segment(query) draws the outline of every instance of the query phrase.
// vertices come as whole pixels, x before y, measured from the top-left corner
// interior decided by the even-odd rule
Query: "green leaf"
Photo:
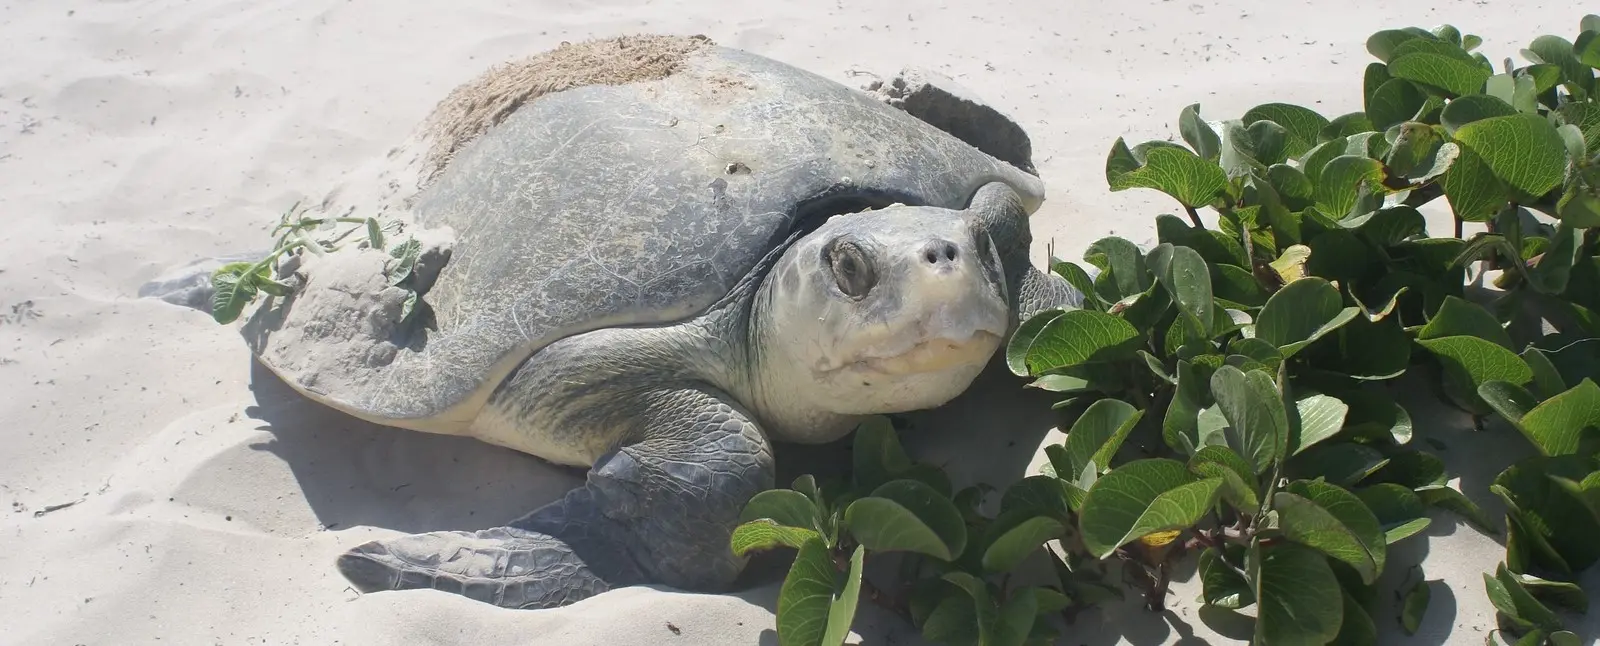
[[[855,431],[852,453],[853,465],[852,476],[858,490],[870,490],[894,479],[912,468],[913,464],[901,445],[891,422],[887,417],[875,414],[860,424]]]
[[[1360,133],[1376,131],[1376,127],[1365,112],[1350,112],[1334,118],[1318,133],[1318,142],[1325,142]]]
[[[864,569],[864,547],[859,545],[853,551],[845,577],[845,583],[842,591],[829,604],[826,630],[820,644],[829,646],[841,645],[849,635],[860,597],[860,591]]]
[[[1273,508],[1279,515],[1279,527],[1288,539],[1322,552],[1351,566],[1361,576],[1363,583],[1372,584],[1382,572],[1386,557],[1385,538],[1373,513],[1357,496],[1335,485],[1316,481],[1296,481],[1289,485],[1288,490],[1276,493],[1273,499]]]
[[[1230,500],[1235,507],[1241,511],[1253,513],[1259,508],[1260,502],[1256,487],[1256,476],[1251,465],[1226,446],[1211,445],[1202,447],[1189,459],[1188,468],[1197,475],[1206,478],[1222,478],[1224,482],[1223,495]]]
[[[1220,139],[1216,132],[1199,117],[1200,104],[1196,103],[1185,107],[1180,113],[1179,122],[1181,135],[1199,157],[1212,162],[1217,162],[1220,152]]]
[[[1553,603],[1573,612],[1585,613],[1589,606],[1587,593],[1577,584],[1569,582],[1547,580],[1533,575],[1513,573],[1515,580],[1535,598],[1543,602]]]
[[[1589,67],[1600,68],[1600,31],[1586,30],[1579,35],[1573,46],[1574,53],[1578,60]]]
[[[1391,62],[1401,53],[1400,46],[1410,40],[1421,39],[1438,41],[1437,36],[1419,29],[1384,29],[1370,35],[1365,44],[1367,51],[1374,56],[1385,63]]]
[[[787,489],[770,489],[758,493],[750,499],[742,510],[739,522],[743,524],[762,519],[769,519],[782,526],[817,530],[821,530],[817,504],[803,493]]]
[[[1101,270],[1097,283],[1104,283],[1113,289],[1101,296],[1109,296],[1106,302],[1113,302],[1144,293],[1155,283],[1146,266],[1144,254],[1132,242],[1120,237],[1108,236],[1097,240],[1084,251],[1083,259]]]
[[[1507,568],[1503,562],[1497,568],[1495,578],[1504,588],[1516,613],[1511,615],[1528,622],[1541,629],[1548,630],[1557,630],[1561,628],[1560,619],[1550,609],[1533,597]]]
[[[1600,173],[1592,172],[1596,167],[1592,166],[1573,174],[1567,188],[1557,203],[1557,215],[1563,223],[1588,228],[1600,227],[1600,177]]]
[[[1412,351],[1411,339],[1402,326],[1399,317],[1391,316],[1375,323],[1364,316],[1356,318],[1337,332],[1338,340],[1337,346],[1325,346],[1330,353],[1337,351],[1341,360],[1328,363],[1328,369],[1343,373],[1360,380],[1388,380],[1399,376],[1410,366]]]
[[[1187,528],[1197,522],[1213,505],[1222,482],[1221,478],[1194,479],[1183,463],[1163,458],[1152,458],[1132,461],[1102,476],[1088,492],[1080,518],[1084,543],[1096,557],[1103,558],[1122,545],[1157,531]]]
[[[381,250],[385,249],[385,242],[382,230],[376,219],[370,217],[365,219],[365,223],[369,246],[374,249]]]
[[[245,262],[236,262],[222,265],[213,272],[211,279],[213,289],[212,314],[215,321],[222,324],[233,323],[242,313],[243,309],[256,299],[258,288],[252,268],[255,263]]]
[[[1545,117],[1534,114],[1518,114],[1483,119],[1464,125],[1453,134],[1457,142],[1484,162],[1493,174],[1506,185],[1522,194],[1538,198],[1561,184],[1566,172],[1565,145],[1556,129]]]
[[[1296,457],[1290,464],[1295,477],[1309,479],[1321,477],[1341,486],[1352,486],[1364,480],[1388,464],[1388,459],[1375,449],[1360,444],[1344,443],[1319,445]]]
[[[1365,104],[1365,111],[1376,131],[1382,131],[1399,123],[1412,119],[1427,102],[1427,94],[1410,80],[1399,78],[1392,78],[1377,86]]]
[[[1290,427],[1284,404],[1271,377],[1260,371],[1243,372],[1232,366],[1223,365],[1212,374],[1211,391],[1218,407],[1240,440],[1240,454],[1253,464],[1255,474],[1264,473],[1274,462],[1289,456]]]
[[[1289,135],[1285,127],[1272,121],[1258,121],[1247,125],[1237,120],[1230,120],[1223,123],[1222,146],[1218,161],[1227,177],[1240,177],[1249,175],[1252,171],[1265,170],[1272,165],[1286,160],[1289,143]]]
[[[1429,339],[1419,339],[1418,343],[1435,357],[1443,367],[1447,384],[1454,384],[1466,394],[1457,399],[1457,403],[1467,407],[1474,412],[1488,412],[1476,393],[1479,386],[1488,381],[1498,380],[1520,385],[1531,381],[1532,373],[1526,362],[1509,350],[1490,341],[1477,337],[1461,335]]]
[[[1183,319],[1192,336],[1201,339],[1213,338],[1214,304],[1208,267],[1203,258],[1192,248],[1162,243],[1150,252],[1148,263],[1162,286],[1173,298],[1184,315]]]
[[[1022,646],[1029,636],[1037,620],[1037,599],[1034,594],[1014,594],[1005,600],[999,610],[993,638],[984,640],[985,644],[993,644],[997,646]]]
[[[923,638],[936,644],[968,644],[976,646],[981,638],[979,630],[980,616],[972,596],[960,588],[947,583],[942,579],[933,579],[941,584],[939,591],[943,593],[937,600],[935,606],[920,625]],[[985,618],[991,627],[997,613],[992,602],[984,591],[986,610]]]
[[[1241,266],[1230,264],[1213,264],[1211,268],[1214,294],[1214,298],[1219,301],[1225,300],[1247,307],[1258,307],[1264,304],[1270,296],[1251,272]]]
[[[1292,449],[1292,454],[1297,454],[1309,447],[1334,436],[1343,428],[1349,407],[1338,398],[1321,394],[1316,394],[1296,399],[1296,405],[1299,422],[1299,432],[1297,440]]]
[[[1338,289],[1325,279],[1314,277],[1305,277],[1287,284],[1269,298],[1256,320],[1256,337],[1273,344],[1288,358],[1312,342],[1337,329],[1355,317],[1361,311],[1355,307],[1343,307],[1343,299]]]
[[[1105,168],[1110,190],[1114,192],[1134,188],[1155,189],[1167,194],[1186,206],[1196,208],[1208,205],[1222,195],[1227,185],[1226,176],[1217,164],[1200,157],[1187,149],[1175,146],[1154,146],[1146,149],[1142,160],[1128,148],[1122,138],[1118,138]]]
[[[1431,590],[1426,580],[1420,580],[1415,583],[1404,593],[1401,620],[1402,628],[1407,635],[1415,635],[1425,614],[1431,598]]]
[[[1281,543],[1265,547],[1259,546],[1252,547],[1254,568],[1255,594],[1259,607],[1256,634],[1258,642],[1275,646],[1322,646],[1337,637],[1343,620],[1343,596],[1338,582],[1324,557],[1320,553],[1294,543]]]
[[[1095,290],[1093,280],[1084,269],[1075,263],[1053,258],[1050,265],[1052,272],[1064,278],[1073,287],[1082,293],[1086,299],[1086,304],[1099,311],[1104,311],[1109,304],[1104,302]]]
[[[1440,307],[1429,322],[1418,333],[1418,339],[1434,339],[1453,336],[1471,336],[1492,342],[1508,350],[1515,349],[1508,332],[1490,312],[1482,306],[1457,296],[1452,295],[1445,297]]]
[[[1390,449],[1388,453],[1389,462],[1375,474],[1374,481],[1399,484],[1413,490],[1446,485],[1448,479],[1443,461],[1431,452],[1409,449]]]
[[[1557,132],[1561,136],[1566,148],[1569,159],[1576,160],[1587,159],[1587,144],[1583,136],[1582,130],[1575,124],[1565,124],[1557,128]]]
[[[836,643],[823,642],[832,633],[836,620],[832,616],[837,605],[842,615],[846,611],[853,616],[855,600],[859,595],[859,568],[855,568],[853,579],[855,594],[846,595],[852,587],[849,581],[842,589],[836,585],[837,571],[828,550],[819,539],[812,539],[802,545],[780,589],[778,601],[776,628],[781,646],[819,646],[826,643],[831,646]],[[842,617],[847,628],[851,617]],[[857,558],[861,554],[858,547]]]
[[[1507,102],[1490,95],[1473,95],[1461,97],[1447,104],[1441,114],[1441,123],[1449,134],[1453,135],[1463,126],[1473,122],[1495,117],[1510,116],[1517,114],[1517,110]]]
[[[1580,245],[1578,238],[1582,235],[1575,227],[1573,222],[1564,220],[1558,224],[1556,231],[1551,238],[1550,245],[1544,249],[1541,260],[1527,271],[1527,283],[1540,292],[1553,295],[1564,292],[1570,279],[1573,267],[1579,261]]]
[[[420,257],[422,245],[416,238],[410,238],[390,249],[390,256],[397,262],[387,271],[392,285],[400,285],[412,275],[417,261]]]
[[[1389,61],[1389,73],[1395,77],[1409,80],[1439,89],[1454,97],[1466,96],[1480,92],[1491,73],[1479,65],[1460,47],[1439,41],[1411,39],[1395,47],[1393,60]]]
[[[1463,221],[1476,222],[1488,221],[1503,207],[1510,197],[1506,188],[1485,160],[1469,149],[1462,149],[1449,172],[1445,174],[1442,185],[1445,195],[1455,215]]]
[[[1497,413],[1521,431],[1521,419],[1530,411],[1539,404],[1538,398],[1517,384],[1498,380],[1490,380],[1479,385],[1477,391],[1480,397]]]
[[[1338,636],[1335,641],[1331,642],[1331,646],[1367,646],[1378,643],[1377,630],[1376,626],[1366,609],[1346,590],[1342,590],[1343,604],[1343,617]]]
[[[1357,205],[1361,189],[1381,185],[1385,175],[1383,163],[1370,157],[1346,154],[1331,159],[1322,170],[1318,179],[1315,195],[1317,207],[1339,219],[1348,216]]]
[[[731,549],[736,556],[742,557],[751,552],[768,550],[780,547],[800,548],[807,540],[821,537],[817,531],[807,528],[784,526],[770,519],[764,518],[745,522],[734,529],[731,539]]]
[[[1296,105],[1284,103],[1267,103],[1255,107],[1246,112],[1241,119],[1247,127],[1258,121],[1267,120],[1282,126],[1287,131],[1288,141],[1285,153],[1289,158],[1297,158],[1318,143],[1319,132],[1330,123],[1327,119],[1311,109]]]
[[[1064,313],[1045,324],[1026,351],[1024,362],[1029,375],[1036,376],[1049,372],[1090,362],[1108,362],[1133,359],[1139,346],[1139,333],[1130,322],[1116,315],[1086,310],[1073,310]]]
[[[1416,209],[1408,206],[1401,205],[1379,209],[1369,215],[1340,222],[1342,226],[1350,227],[1354,226],[1358,232],[1369,240],[1381,246],[1393,246],[1413,237],[1426,235],[1426,220]]]
[[[851,502],[844,514],[846,524],[855,538],[869,549],[880,552],[895,551],[912,551],[948,561],[961,554],[967,542],[966,526],[959,511],[950,500],[929,485],[920,481],[905,479],[888,482],[874,490],[871,495]]]
[[[1480,531],[1492,535],[1499,535],[1499,530],[1480,507],[1456,489],[1446,486],[1426,489],[1416,492],[1421,501],[1426,505],[1450,511],[1461,517]]]
[[[1215,547],[1207,547],[1201,554],[1198,561],[1198,570],[1202,584],[1202,592],[1201,601],[1207,605],[1230,609],[1239,609],[1253,604],[1255,600],[1249,582],[1235,569],[1224,561],[1221,553]]]
[[[1508,519],[1518,519],[1526,533],[1524,540],[1542,543],[1559,562],[1545,564],[1564,573],[1586,569],[1600,558],[1600,543],[1593,538],[1600,535],[1600,521],[1584,502],[1560,484],[1558,480],[1582,481],[1594,468],[1592,459],[1569,455],[1557,457],[1538,456],[1521,460],[1497,475],[1490,489],[1502,498],[1509,508]]]
[[[1067,477],[1074,476],[1083,470],[1091,461],[1102,470],[1108,468],[1112,457],[1120,447],[1123,441],[1145,413],[1122,400],[1107,398],[1098,400],[1089,406],[1071,426],[1064,444],[1067,454],[1069,468]]]
[[[1177,384],[1162,423],[1162,436],[1165,443],[1175,451],[1186,455],[1193,454],[1199,445],[1199,439],[1196,419],[1201,410],[1211,405],[1210,388],[1210,371],[1202,366],[1180,359],[1177,363]]]
[[[1410,488],[1397,484],[1388,482],[1375,484],[1358,490],[1354,493],[1376,518],[1386,543],[1394,543],[1425,529],[1430,523],[1425,506],[1419,495]]]
[[[1034,516],[1012,527],[994,539],[983,553],[982,564],[985,570],[992,573],[1009,572],[1047,541],[1060,537],[1065,532],[1065,528],[1059,520],[1044,516]]]
[[[1007,366],[1016,376],[1031,376],[1027,363],[1028,352],[1046,325],[1063,315],[1066,310],[1054,309],[1041,312],[1023,321],[1007,342],[1006,353]],[[1086,299],[1098,299],[1093,289],[1084,292]]]
[[[1519,420],[1511,420],[1528,438],[1542,454],[1549,456],[1567,455],[1577,453],[1586,430],[1592,438],[1595,430],[1600,428],[1600,388],[1593,380],[1585,379],[1577,385],[1539,404]]]
[[[1067,521],[1070,511],[1065,486],[1076,476],[1058,473],[1055,475],[1037,475],[1024,478],[1007,488],[1001,500],[1000,512],[1003,516],[1014,512],[1048,516]]]
[[[1536,55],[1540,62],[1556,65],[1561,68],[1564,81],[1573,84],[1587,92],[1595,90],[1594,72],[1580,59],[1574,43],[1556,35],[1542,35],[1534,39],[1528,46],[1528,50]]]
[[[1341,399],[1349,406],[1344,431],[1352,437],[1375,443],[1403,445],[1411,440],[1413,432],[1413,423],[1408,411],[1386,392],[1373,390],[1360,389],[1341,393]]]
[[[958,571],[944,573],[942,578],[966,592],[975,611],[974,615],[977,623],[979,644],[992,644],[996,638],[1000,620],[1000,609],[991,595],[988,588],[983,581],[970,573]]]
[[[1395,127],[1396,134],[1391,148],[1385,160],[1390,175],[1405,178],[1418,177],[1428,172],[1442,148],[1446,145],[1443,133],[1428,124],[1415,121],[1406,121]]]

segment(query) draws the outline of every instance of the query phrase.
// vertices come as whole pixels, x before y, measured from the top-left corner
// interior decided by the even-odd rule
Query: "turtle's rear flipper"
[[[183,307],[187,307],[209,313],[212,309],[212,299],[215,291],[212,282],[212,275],[218,267],[236,262],[254,262],[266,256],[268,251],[254,252],[200,259],[179,267],[173,268],[140,286],[137,295],[141,298],[153,298]]]
[[[680,385],[597,398],[607,403],[579,414],[627,425],[634,440],[605,456],[589,471],[588,484],[504,527],[471,532],[435,532],[369,542],[339,557],[339,570],[361,591],[431,588],[455,592],[504,607],[535,609],[566,605],[613,588],[650,583],[686,590],[717,592],[735,581],[746,560],[733,554],[729,540],[745,504],[758,492],[773,486],[773,458],[768,442],[750,419],[728,398],[705,387]]]
[[[570,604],[611,589],[612,584],[600,578],[571,546],[550,536],[512,528],[493,528],[474,532],[452,531],[411,535],[365,543],[338,557],[338,570],[362,593],[387,590],[432,589],[456,593],[475,600],[511,608],[549,608]]]

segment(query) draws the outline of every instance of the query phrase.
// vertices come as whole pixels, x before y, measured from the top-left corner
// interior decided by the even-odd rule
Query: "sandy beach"
[[[1155,216],[1174,207],[1155,191],[1109,192],[1103,163],[1113,139],[1177,138],[1178,111],[1196,101],[1210,119],[1230,118],[1268,100],[1298,103],[1330,116],[1359,109],[1365,38],[1377,29],[1449,23],[1482,36],[1491,61],[1514,55],[1538,34],[1572,35],[1583,10],[1575,3],[1497,0],[1437,0],[1408,4],[1182,0],[1121,3],[1031,0],[960,3],[680,1],[324,0],[88,2],[0,2],[0,294],[0,609],[0,644],[10,646],[502,644],[777,644],[773,619],[780,569],[727,596],[647,587],[621,589],[554,611],[510,611],[431,590],[358,595],[333,567],[335,556],[368,539],[401,533],[494,527],[582,483],[582,473],[479,442],[373,426],[308,402],[253,364],[238,332],[196,311],[137,296],[139,286],[191,261],[261,249],[280,213],[299,199],[319,200],[352,169],[397,145],[449,90],[492,65],[574,41],[630,33],[701,34],[857,86],[912,65],[941,71],[1016,119],[1028,132],[1048,198],[1033,220],[1036,262],[1044,263],[1047,246],[1069,259],[1106,234],[1153,243]],[[1040,464],[1039,443],[1060,440],[1045,397],[1006,390],[971,393],[944,411],[914,415],[917,457],[947,464],[958,482],[1015,480]],[[1503,558],[1503,547],[1453,516],[1436,511],[1427,535],[1394,550],[1382,585],[1396,586],[1425,555],[1434,601],[1418,635],[1404,639],[1392,614],[1374,614],[1387,644],[1480,644],[1494,623],[1480,574]],[[1152,616],[1132,602],[1084,615],[1060,644],[1243,644],[1248,635],[1201,621],[1192,572],[1183,572],[1169,612]],[[1462,488],[1499,522],[1503,507],[1486,489],[1495,473],[1532,449],[1517,435],[1500,431],[1451,442],[1445,457]],[[852,640],[865,644],[921,644],[913,628],[865,603]],[[1463,417],[1421,391],[1405,401],[1422,434],[1470,434]],[[1434,235],[1450,231],[1442,199],[1427,212]],[[1600,635],[1600,614],[1591,610],[1580,634]]]

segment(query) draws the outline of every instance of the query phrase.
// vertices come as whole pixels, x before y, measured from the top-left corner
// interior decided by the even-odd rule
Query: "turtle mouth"
[[[891,355],[865,357],[843,367],[848,370],[893,375],[920,374],[946,371],[953,368],[985,363],[999,346],[1001,338],[998,334],[985,330],[977,330],[965,339],[959,340],[941,336],[917,342],[905,350]]]

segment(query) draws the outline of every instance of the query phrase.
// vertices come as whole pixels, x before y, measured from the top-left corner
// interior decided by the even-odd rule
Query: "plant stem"
[[[1185,205],[1186,212],[1193,226],[1198,229],[1203,229],[1205,228],[1195,208],[1187,205]]]
[[[300,246],[304,246],[306,242],[302,240],[296,240],[275,250],[266,257],[250,268],[246,275],[253,276],[261,270],[270,267],[271,263],[276,260],[284,254]]]

